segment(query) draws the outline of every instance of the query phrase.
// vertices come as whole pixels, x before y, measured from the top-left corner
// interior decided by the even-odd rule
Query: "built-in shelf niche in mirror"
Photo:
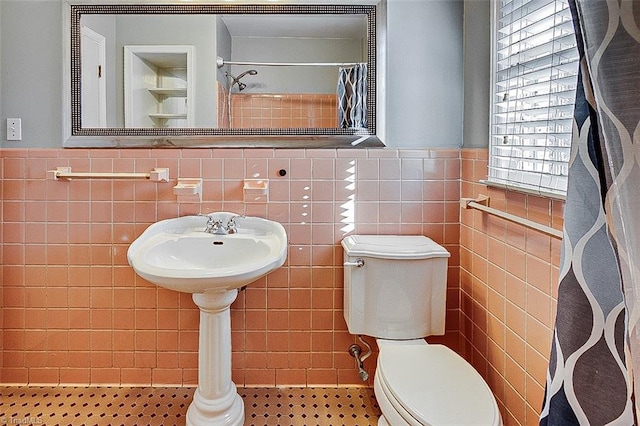
[[[382,75],[378,52],[382,47],[379,41],[381,7],[375,0],[368,4],[314,5],[300,4],[277,5],[271,4],[241,5],[219,4],[86,4],[70,1],[68,5],[69,33],[68,108],[65,118],[65,147],[111,146],[116,147],[141,146],[314,147],[383,146],[378,133],[383,126],[380,88]],[[125,57],[137,60],[147,68],[149,75],[138,78],[138,95],[148,103],[144,120],[130,120],[133,79],[127,73]],[[104,105],[106,120],[90,120],[98,125],[87,126],[89,111],[100,110],[90,99],[86,72],[97,67],[105,82]],[[345,120],[345,110],[340,108],[340,96],[352,96],[353,76],[359,72],[364,83],[357,101],[364,104],[360,120]],[[88,27],[91,33],[106,29],[106,63],[88,64],[96,55],[87,55],[83,35]],[[190,67],[175,71],[156,65],[177,60],[180,50],[188,47]],[[168,72],[168,87],[162,87],[161,72]],[[316,92],[306,88],[321,81],[324,86]],[[184,89],[177,81],[182,74],[184,78]],[[165,57],[153,49],[166,50]],[[350,98],[342,105],[357,103]]]

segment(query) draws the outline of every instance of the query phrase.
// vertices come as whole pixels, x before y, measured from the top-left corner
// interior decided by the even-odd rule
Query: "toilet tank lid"
[[[352,235],[343,239],[341,243],[345,251],[348,256],[359,256],[392,259],[421,259],[450,257],[450,253],[443,247],[436,243],[431,239],[421,235]]]

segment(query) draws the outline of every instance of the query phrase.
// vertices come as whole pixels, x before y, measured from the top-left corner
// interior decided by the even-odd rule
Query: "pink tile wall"
[[[231,96],[231,107],[232,113],[231,122],[228,111],[229,93],[222,84],[218,83],[218,128],[334,128],[338,127],[337,98],[336,94],[314,94],[302,93],[296,94],[240,93],[234,92]]]
[[[337,98],[335,94],[255,94],[235,93],[231,95],[232,109],[232,128],[338,128],[337,107]]]
[[[432,150],[170,149],[73,149],[0,150],[2,173],[2,335],[0,383],[41,383],[189,385],[197,381],[198,312],[189,295],[160,289],[137,277],[126,262],[127,247],[148,225],[160,219],[222,210],[266,217],[281,222],[287,230],[290,242],[288,262],[283,267],[248,287],[232,306],[233,380],[240,386],[313,385],[361,385],[347,348],[355,339],[348,334],[342,315],[343,277],[341,239],[350,232],[426,234],[453,253],[450,261],[447,335],[436,339],[459,349],[459,239],[460,158],[458,150]],[[46,171],[59,166],[71,166],[74,171],[109,172],[146,172],[155,167],[170,167],[171,183],[77,180],[69,182],[46,180]],[[178,204],[172,190],[177,177],[204,177],[203,203],[199,204]],[[270,202],[244,204],[242,182],[244,177],[270,178]],[[372,373],[376,359],[366,361]],[[283,178],[277,173],[281,168],[288,171]]]
[[[4,344],[4,315],[0,315],[0,366],[4,364],[4,350],[3,352]],[[0,220],[0,259],[4,258],[3,257],[3,220]],[[4,300],[4,287],[1,283],[5,282],[3,281],[3,271],[1,267],[0,270],[0,300]],[[1,200],[3,199],[3,190],[1,185],[0,188],[0,217],[4,217],[3,212],[3,208]],[[1,160],[0,163],[0,176],[3,176],[3,165]],[[0,375],[0,383],[2,382]]]
[[[218,83],[218,90],[221,95],[218,102],[218,127],[249,128],[336,128],[338,124],[338,115],[336,94],[325,94],[301,93],[297,94],[241,93],[233,93],[231,100],[232,121],[230,126],[227,112],[229,93]]]
[[[556,308],[561,241],[475,210],[462,210],[460,230],[460,291],[461,303],[460,326],[462,342],[461,347],[467,358],[486,379],[498,399],[505,425],[522,425],[537,424],[542,401]],[[490,196],[490,206],[562,230],[564,202],[485,186],[477,182],[487,177],[487,150],[464,149],[461,154],[462,168],[461,192],[463,197],[475,198],[481,194]]]

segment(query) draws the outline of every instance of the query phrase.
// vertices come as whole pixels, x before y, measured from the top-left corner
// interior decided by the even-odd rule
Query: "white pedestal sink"
[[[244,405],[231,378],[231,347],[230,306],[237,296],[238,289],[276,269],[285,262],[287,250],[286,233],[279,223],[256,217],[239,217],[231,213],[220,212],[205,216],[188,216],[160,221],[150,226],[131,245],[128,251],[128,261],[138,275],[161,287],[193,294],[193,300],[200,309],[198,384],[193,400],[188,409],[186,424],[195,426],[214,425],[242,425],[244,421]],[[227,225],[232,217],[237,225],[233,233],[225,234]],[[214,228],[221,234],[214,233],[211,225],[214,221],[219,225]]]

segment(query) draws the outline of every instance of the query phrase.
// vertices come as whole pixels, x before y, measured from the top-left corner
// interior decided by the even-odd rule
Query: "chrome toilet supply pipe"
[[[370,345],[363,339],[361,335],[357,335],[359,341],[367,348],[367,352],[362,356],[362,348],[357,344],[352,344],[349,348],[349,353],[355,358],[356,366],[359,372],[359,376],[362,381],[367,381],[369,377],[368,372],[364,368],[363,362],[372,354],[372,350]]]
[[[367,352],[363,355],[361,346],[357,344],[352,344],[348,350],[351,356],[355,358],[356,363],[356,367],[359,372],[359,376],[362,381],[368,381],[369,375],[365,369],[363,364],[366,359],[371,355],[372,351],[371,346],[363,339],[362,335],[357,335],[360,342],[367,348]],[[342,266],[349,267],[354,267],[361,268],[365,266],[365,262],[363,258],[357,258],[353,261],[345,261]]]

